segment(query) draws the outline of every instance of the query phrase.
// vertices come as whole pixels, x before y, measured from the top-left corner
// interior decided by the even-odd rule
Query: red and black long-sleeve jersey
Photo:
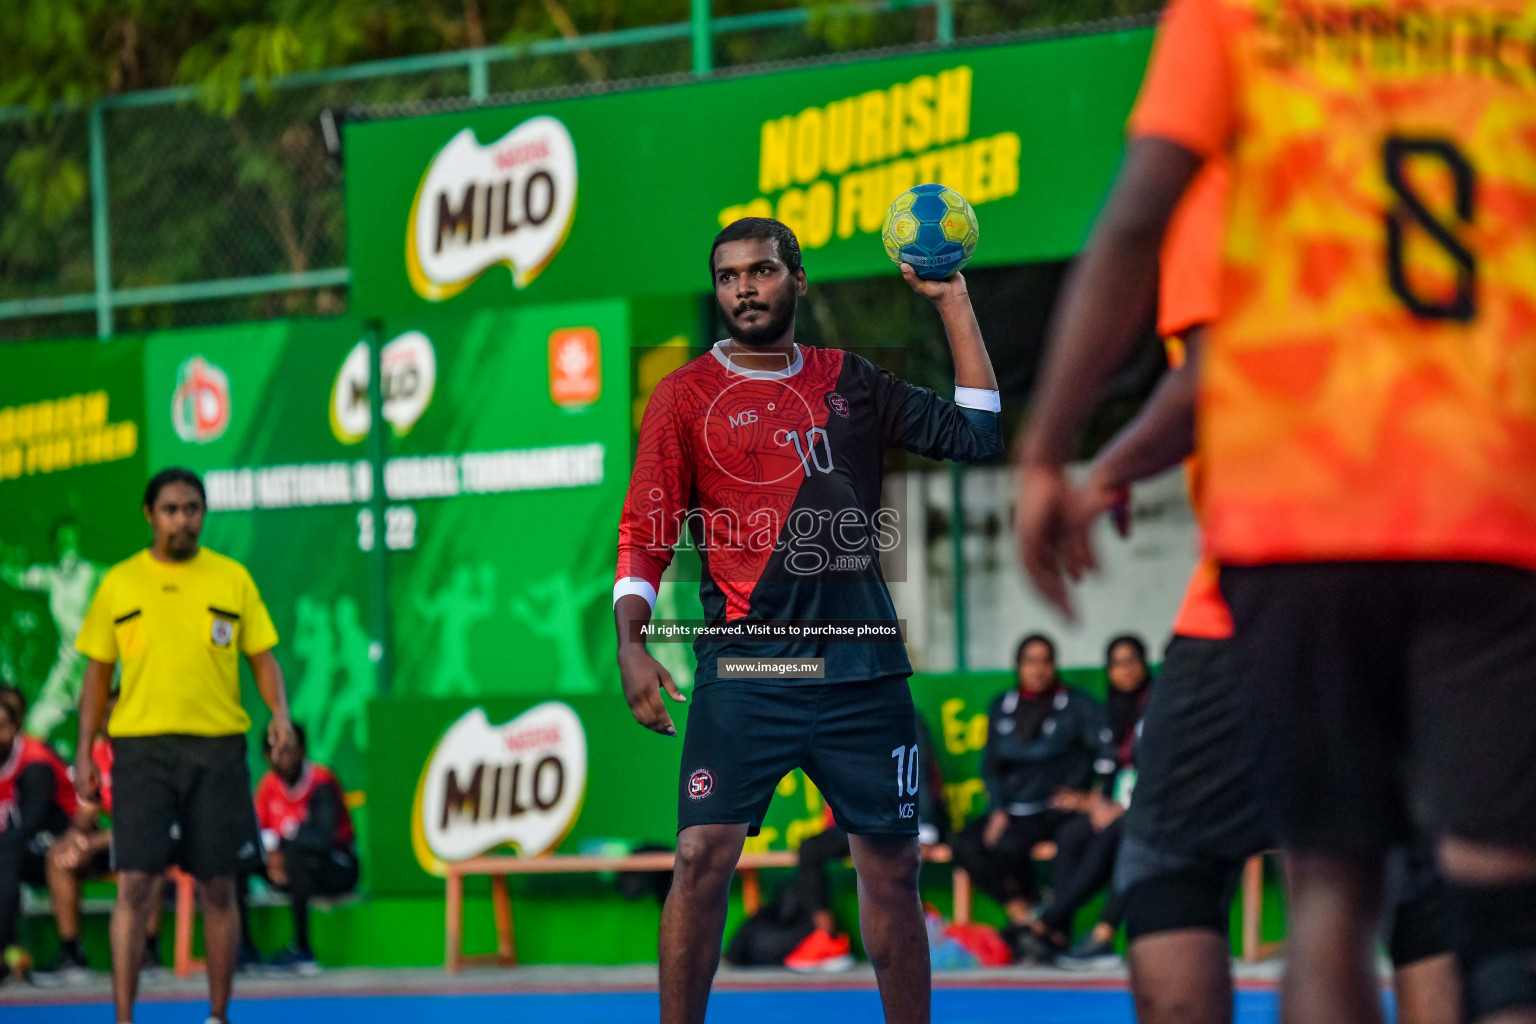
[[[959,388],[960,406],[892,375],[852,352],[797,346],[790,366],[776,371],[752,370],[731,362],[725,341],[663,379],[650,398],[642,422],[635,466],[620,523],[615,598],[637,592],[651,600],[684,529],[702,556],[701,603],[709,622],[810,620],[895,621],[895,612],[881,572],[879,554],[896,542],[897,515],[881,506],[884,453],[893,446],[935,459],[981,462],[997,460],[1003,451],[995,392]],[[824,682],[863,681],[912,672],[903,644],[836,641],[749,641],[733,639],[697,641],[697,686],[715,681],[717,657],[826,658]]]

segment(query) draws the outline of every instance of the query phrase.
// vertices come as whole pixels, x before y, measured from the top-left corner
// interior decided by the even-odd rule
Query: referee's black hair
[[[723,244],[734,241],[747,240],[769,240],[775,242],[777,254],[792,274],[798,273],[803,267],[800,245],[795,234],[787,225],[775,219],[758,217],[747,217],[736,220],[719,232],[715,238],[710,255],[710,274],[713,279],[715,251]]]
[[[293,721],[292,726],[298,746],[301,750],[307,751],[307,735],[303,725]],[[262,738],[262,751],[265,758],[270,760],[272,753],[271,731],[263,731]]]
[[[1145,668],[1149,666],[1147,649],[1142,639],[1136,634],[1126,633],[1114,637],[1106,644],[1104,659],[1106,666],[1111,662],[1115,648],[1123,644],[1131,645]]]
[[[1034,643],[1043,643],[1049,651],[1052,664],[1055,665],[1057,660],[1057,650],[1054,641],[1043,633],[1031,633],[1023,638],[1019,643],[1016,649],[1014,663],[1015,669],[1019,665],[1028,646]]]
[[[202,481],[198,475],[190,470],[179,467],[170,467],[162,470],[153,476],[147,484],[144,496],[144,507],[152,508],[162,490],[171,483],[181,483],[189,485],[197,491],[205,506],[207,502],[206,492]]]

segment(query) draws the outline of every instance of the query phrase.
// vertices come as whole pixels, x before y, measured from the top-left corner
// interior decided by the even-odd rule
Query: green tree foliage
[[[688,20],[690,0],[14,0],[0,23],[0,106],[31,112],[0,121],[0,300],[84,292],[93,289],[86,105],[102,96],[173,86],[194,87],[195,102],[109,109],[104,117],[113,287],[122,288],[301,271],[344,264],[341,178],[325,147],[319,117],[322,110],[465,97],[469,73],[461,68],[299,88],[272,87],[284,75],[380,59],[572,37]],[[858,11],[828,0],[712,0],[718,18],[798,6],[813,8],[808,25],[724,34],[715,39],[714,63],[724,67],[932,40],[934,11],[896,2],[888,12]],[[494,62],[489,72],[492,94],[685,72],[692,67],[688,39]],[[955,18],[962,36],[1154,10],[1159,0],[958,0]],[[119,315],[119,329],[340,308],[343,294],[322,292],[258,296],[205,307],[149,307]],[[0,321],[0,338],[85,330],[89,321]]]

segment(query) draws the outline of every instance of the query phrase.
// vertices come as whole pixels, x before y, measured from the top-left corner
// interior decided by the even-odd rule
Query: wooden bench
[[[1263,888],[1263,853],[1252,857],[1245,863],[1242,880],[1242,933],[1241,940],[1242,958],[1245,963],[1256,963],[1279,954],[1284,946],[1284,942],[1268,943],[1262,942]]]
[[[446,877],[445,966],[452,973],[467,964],[494,963],[509,967],[517,963],[512,907],[507,876],[514,875],[672,871],[676,856],[670,851],[615,857],[557,855],[529,858],[500,855],[485,856],[448,864]],[[466,876],[490,876],[498,951],[491,954],[467,955],[462,951],[463,883]],[[741,877],[742,907],[749,916],[758,910],[763,900],[759,872],[766,868],[792,868],[798,864],[798,854],[792,851],[774,851],[742,854],[735,871]],[[955,868],[953,880],[955,920],[969,921],[971,897],[969,878],[962,869]],[[953,857],[947,845],[924,847],[923,860],[930,863],[949,863]]]
[[[178,977],[186,977],[195,971],[205,969],[205,962],[200,958],[194,958],[192,951],[196,900],[196,880],[173,867],[167,875],[176,885],[175,911],[174,970]],[[361,897],[354,893],[332,897],[317,896],[310,899],[310,910],[323,910],[360,901]],[[248,906],[274,906],[287,905],[287,897],[274,894],[264,899],[249,900]]]
[[[448,864],[446,879],[445,921],[446,969],[455,973],[464,965],[491,963],[513,967],[517,962],[512,905],[508,877],[512,875],[672,871],[675,865],[675,855],[669,851],[616,857],[558,855],[530,858],[501,855],[484,856]],[[463,953],[463,887],[466,876],[490,876],[497,943],[496,953],[471,955]],[[1262,855],[1251,858],[1245,867],[1242,888],[1242,951],[1244,962],[1256,962],[1275,954],[1282,944],[1262,943],[1263,869]],[[750,916],[761,906],[762,893],[759,872],[766,868],[789,868],[797,865],[799,856],[793,850],[742,854],[735,872],[741,876],[743,911]],[[972,892],[969,874],[957,866],[952,873],[953,908],[952,917],[956,924],[971,922]],[[924,863],[952,863],[952,852],[947,845],[923,847]],[[1055,859],[1056,844],[1046,842],[1035,845],[1031,855],[1037,862]]]

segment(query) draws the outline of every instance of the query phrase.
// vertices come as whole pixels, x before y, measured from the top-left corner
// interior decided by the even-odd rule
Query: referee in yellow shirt
[[[114,999],[119,1024],[132,1021],[147,918],[158,904],[160,877],[174,863],[198,880],[202,888],[211,1023],[225,1024],[240,938],[234,879],[243,861],[257,855],[257,833],[245,749],[250,720],[240,702],[238,655],[248,658],[259,690],[273,713],[269,734],[275,749],[294,742],[282,673],[271,651],[279,639],[251,576],[241,564],[198,546],[207,502],[201,479],[183,468],[158,473],[145,488],[143,511],[153,533],[152,546],[113,567],[102,579],[75,644],[89,659],[81,698],[76,783],[83,797],[95,797],[100,778],[89,753],[104,712],[115,663],[123,662],[120,698],[108,725],[113,747],[114,816],[112,854],[119,892],[111,924]]]

